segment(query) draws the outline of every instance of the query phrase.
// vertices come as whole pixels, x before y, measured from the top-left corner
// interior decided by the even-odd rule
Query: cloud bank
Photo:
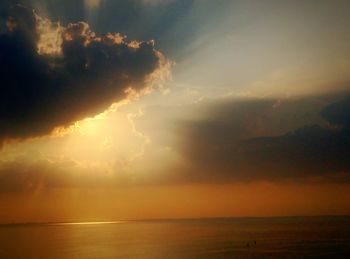
[[[178,120],[176,130],[166,127],[167,116],[161,125],[156,126],[157,130],[150,128],[144,132],[152,138],[152,129],[154,134],[175,134],[178,138],[172,152],[183,158],[161,169],[151,169],[146,166],[142,168],[143,172],[123,170],[117,163],[108,168],[98,165],[90,166],[66,157],[50,157],[43,155],[37,157],[11,156],[0,161],[0,193],[5,192],[32,191],[39,189],[66,188],[82,188],[89,187],[100,188],[122,186],[203,183],[209,184],[266,181],[270,182],[299,181],[310,183],[350,183],[350,177],[350,131],[348,114],[346,109],[350,104],[350,97],[328,96],[305,97],[297,99],[272,99],[216,100],[199,104],[198,110],[205,109],[205,116],[192,117],[186,120]],[[158,156],[152,156],[152,153],[146,152],[145,160],[154,162],[163,160]],[[169,115],[171,111],[157,107],[155,111],[160,118],[162,113]]]
[[[337,97],[335,101],[333,97],[316,98],[307,97],[291,101],[286,100],[260,99],[218,104],[206,119],[186,121],[180,123],[183,139],[180,143],[180,151],[187,162],[177,170],[184,173],[180,175],[187,181],[203,182],[252,181],[262,180],[267,181],[294,180],[299,179],[337,181],[349,182],[350,160],[348,155],[350,151],[350,131],[349,116],[350,98],[341,98]]]
[[[39,16],[33,11],[17,4],[6,12],[6,31],[0,35],[0,76],[1,80],[0,115],[0,140],[32,137],[50,133],[55,127],[67,126],[78,120],[98,114],[108,108],[111,104],[127,98],[130,92],[139,92],[148,87],[153,75],[165,66],[166,61],[162,54],[154,49],[154,42],[127,41],[125,37],[117,33],[108,33],[98,37],[85,22],[70,23],[65,27]]]

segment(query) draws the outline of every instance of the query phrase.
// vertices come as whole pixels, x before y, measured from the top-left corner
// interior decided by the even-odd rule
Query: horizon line
[[[77,221],[65,222],[59,221],[25,222],[20,222],[0,223],[0,226],[13,225],[49,225],[53,226],[76,225],[92,225],[115,224],[119,224],[132,222],[153,221],[170,221],[193,220],[204,220],[227,219],[268,219],[291,218],[324,218],[328,217],[329,218],[350,217],[350,214],[334,214],[329,215],[301,215],[279,216],[228,216],[206,217],[194,217],[172,218],[155,218],[133,219],[122,220],[104,221]]]

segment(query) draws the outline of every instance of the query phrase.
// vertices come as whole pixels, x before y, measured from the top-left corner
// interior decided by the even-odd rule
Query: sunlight
[[[111,224],[118,224],[125,223],[125,221],[101,221],[103,222],[97,221],[99,222],[75,222],[59,223],[53,223],[48,225],[94,225]]]

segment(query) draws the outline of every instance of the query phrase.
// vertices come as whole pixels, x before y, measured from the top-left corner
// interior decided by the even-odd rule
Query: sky
[[[64,221],[110,221],[123,219],[315,215],[350,215],[350,173],[350,32],[349,1],[230,0],[73,0],[5,0],[0,3],[0,184],[0,223]]]

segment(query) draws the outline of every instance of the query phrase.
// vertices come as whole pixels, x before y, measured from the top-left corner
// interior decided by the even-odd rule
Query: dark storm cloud
[[[304,179],[327,178],[328,181],[349,181],[350,165],[350,159],[348,155],[350,151],[350,131],[349,116],[350,98],[341,99],[327,105],[323,104],[333,98],[324,98],[319,99],[306,98],[302,100],[293,101],[257,100],[242,101],[231,104],[225,103],[212,108],[213,112],[205,120],[182,122],[182,132],[185,137],[181,145],[181,151],[188,163],[181,169],[185,172],[182,177],[192,181],[238,181]],[[275,134],[287,127],[293,128],[286,133]]]
[[[164,60],[161,54],[154,49],[153,42],[127,42],[118,34],[106,34],[100,37],[96,36],[90,29],[88,24],[83,22],[71,23],[64,27],[37,16],[31,10],[21,6],[17,6],[8,10],[6,20],[7,32],[0,34],[0,72],[1,84],[0,107],[0,139],[13,138],[22,138],[47,134],[56,126],[66,126],[75,121],[101,112],[114,102],[127,97],[126,89],[131,86],[137,91],[144,88],[147,77],[162,65]]]

